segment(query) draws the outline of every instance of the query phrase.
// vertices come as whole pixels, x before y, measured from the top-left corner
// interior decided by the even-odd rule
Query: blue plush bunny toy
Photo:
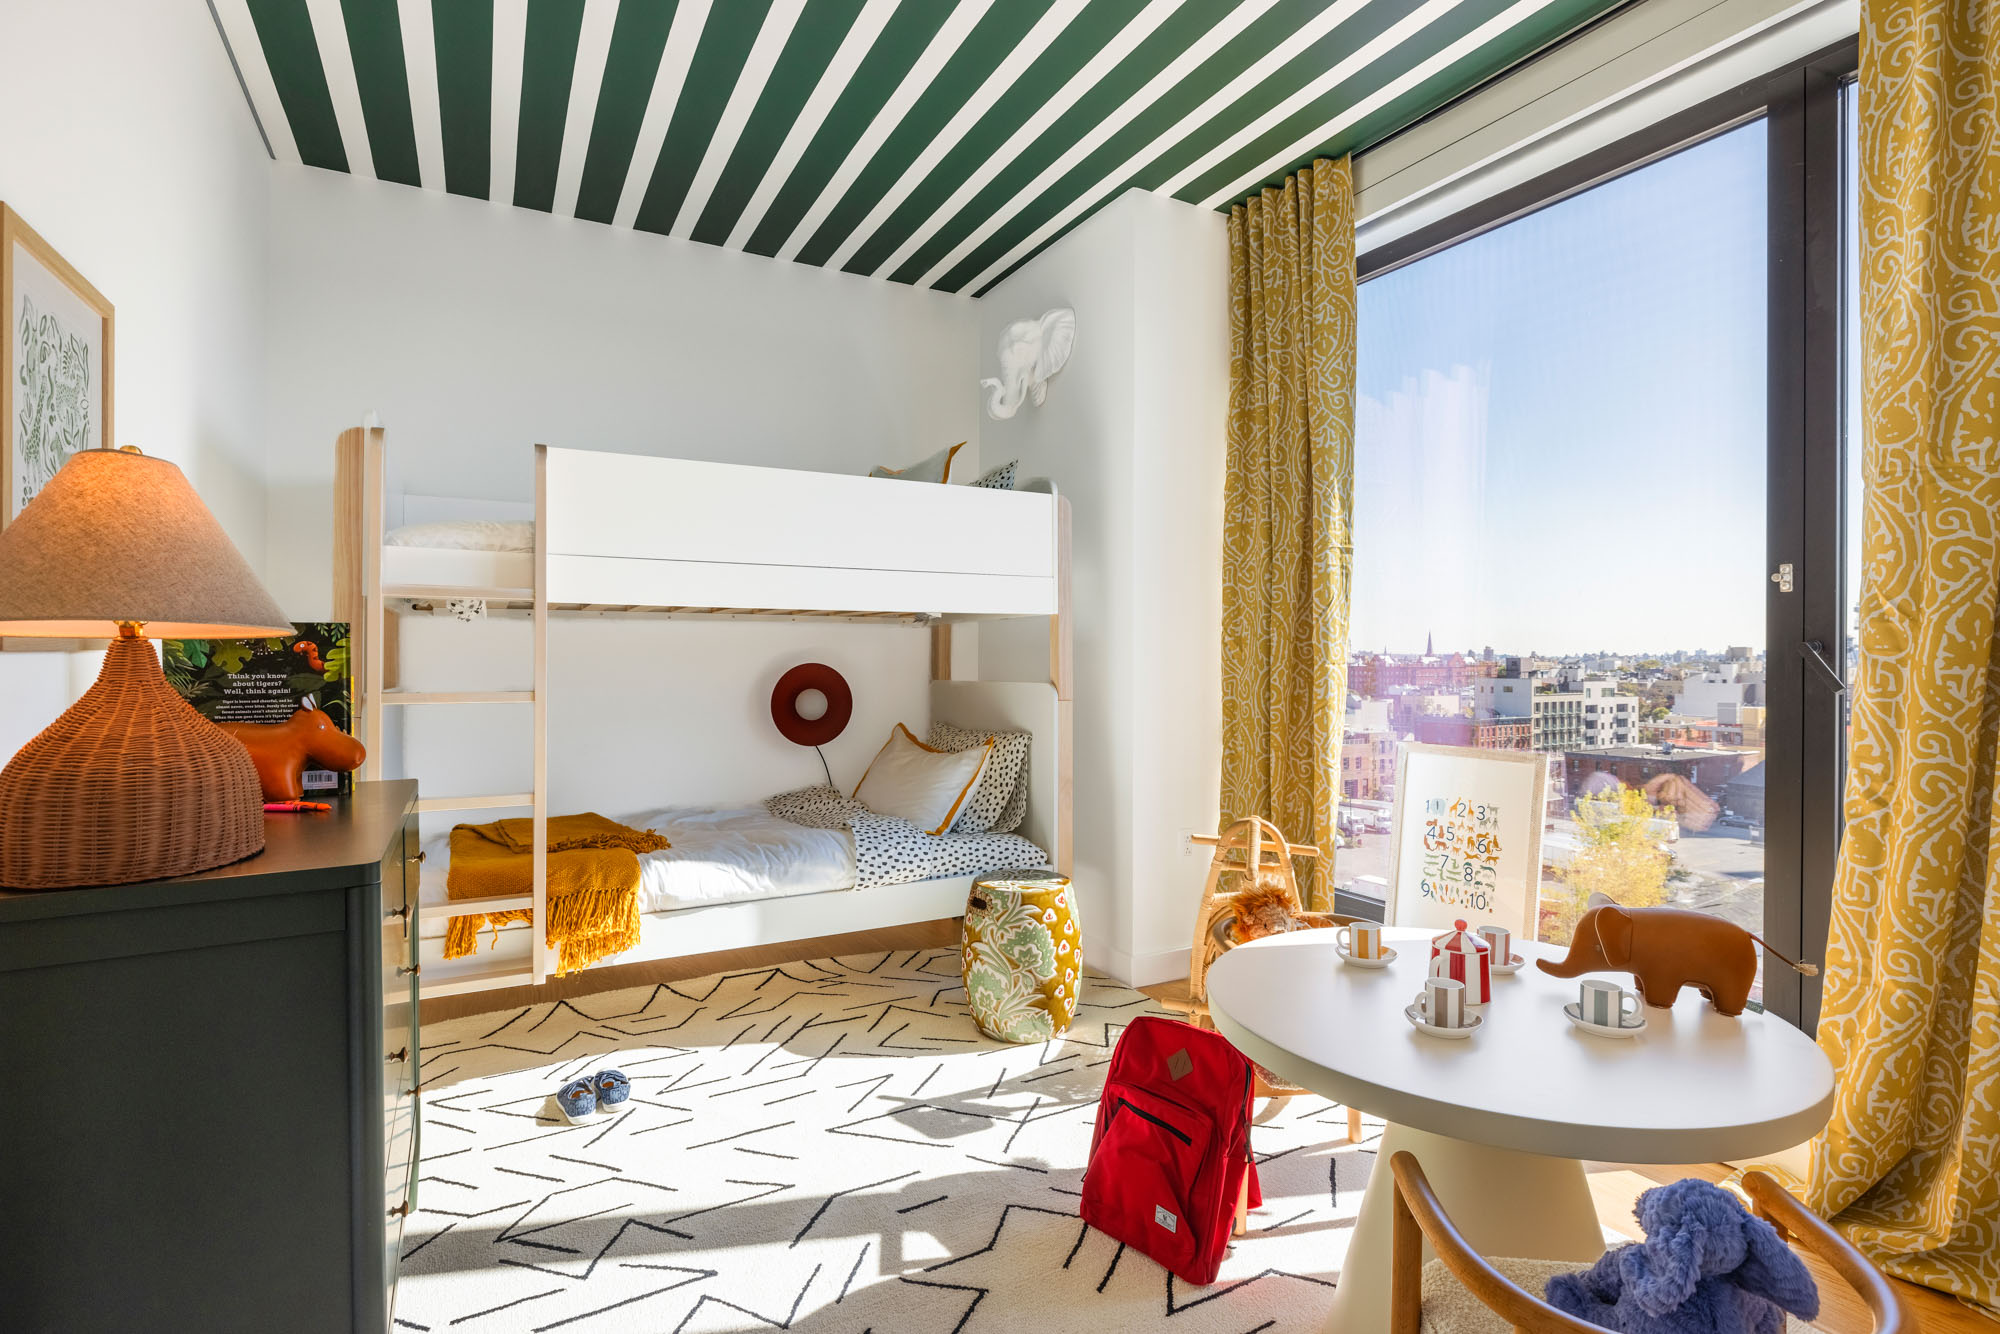
[[[1567,1314],[1624,1334],[1783,1334],[1786,1310],[1810,1321],[1818,1313],[1818,1289],[1801,1261],[1783,1242],[1769,1223],[1750,1214],[1732,1194],[1699,1179],[1686,1179],[1641,1193],[1634,1211],[1647,1239],[1608,1251],[1589,1271],[1554,1277],[1546,1284],[1546,1301]]]

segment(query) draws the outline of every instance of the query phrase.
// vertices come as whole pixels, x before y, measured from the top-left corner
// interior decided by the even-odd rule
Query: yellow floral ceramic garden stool
[[[972,1017],[983,1034],[1006,1043],[1026,1043],[1050,1039],[1065,1032],[1074,1016],[1083,972],[1081,940],[1068,877],[1050,871],[1010,870],[985,874],[974,880],[968,899],[962,935],[963,978]]]

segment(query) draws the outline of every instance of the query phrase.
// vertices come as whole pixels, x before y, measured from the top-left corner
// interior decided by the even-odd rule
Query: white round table
[[[1385,1129],[1336,1290],[1328,1332],[1375,1334],[1387,1328],[1393,1181],[1388,1158],[1403,1150],[1417,1158],[1455,1225],[1482,1254],[1591,1262],[1604,1248],[1582,1161],[1677,1164],[1753,1157],[1794,1146],[1818,1131],[1828,1118],[1833,1097],[1833,1068],[1811,1039],[1776,1017],[1752,1012],[1728,1019],[1689,989],[1671,1009],[1645,1008],[1648,1029],[1632,1038],[1597,1037],[1575,1029],[1561,1010],[1578,996],[1578,983],[1541,973],[1534,958],[1562,956],[1561,949],[1516,940],[1527,961],[1513,977],[1497,978],[1479,1030],[1463,1040],[1433,1038],[1414,1030],[1402,1013],[1422,988],[1433,930],[1392,927],[1383,938],[1399,955],[1386,969],[1365,970],[1340,963],[1330,929],[1268,937],[1229,951],[1207,973],[1209,1009],[1216,1027],[1247,1056],[1300,1086],[1385,1119]],[[1630,976],[1609,974],[1629,989]]]

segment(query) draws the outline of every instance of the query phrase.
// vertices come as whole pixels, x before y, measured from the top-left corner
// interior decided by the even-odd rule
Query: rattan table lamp
[[[84,695],[0,770],[0,888],[31,889],[118,884],[192,873],[250,857],[264,847],[262,799],[257,773],[244,747],[194,710],[167,683],[149,638],[289,636],[294,630],[177,466],[133,451],[98,450],[74,454],[0,536],[0,636],[112,638],[100,675]]]

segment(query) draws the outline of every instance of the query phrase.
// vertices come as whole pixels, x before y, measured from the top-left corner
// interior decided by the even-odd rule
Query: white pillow
[[[937,452],[925,459],[901,469],[891,469],[881,465],[872,469],[868,475],[872,478],[886,478],[924,482],[948,483],[955,454],[967,443],[963,441]]]
[[[854,797],[875,813],[906,818],[929,834],[942,834],[949,828],[976,783],[992,747],[990,740],[985,745],[955,753],[936,750],[920,742],[899,722],[855,789]]]
[[[391,531],[384,538],[385,545],[508,552],[532,552],[534,548],[534,524],[529,521],[469,519],[440,521],[402,526]]]

